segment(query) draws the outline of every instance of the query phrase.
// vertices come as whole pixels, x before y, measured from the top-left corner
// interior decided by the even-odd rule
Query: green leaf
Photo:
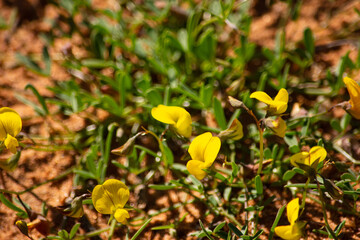
[[[69,236],[70,239],[73,239],[81,224],[82,223],[78,223],[74,225],[71,230]]]
[[[350,122],[352,117],[351,116],[351,115],[347,113],[341,118],[340,125],[342,130],[345,131]]]
[[[349,173],[345,173],[341,175],[341,179],[343,180],[347,180],[348,179],[352,181],[352,182],[356,182],[357,178],[356,180],[356,176],[352,175],[354,174]]]
[[[50,75],[51,63],[50,57],[46,45],[43,49],[42,53],[42,57],[45,64],[45,68],[43,69],[34,61],[28,57],[18,53],[15,54],[16,59],[21,63],[27,68],[32,71],[40,75],[44,76],[48,76]]]
[[[42,107],[44,113],[47,115],[49,114],[49,111],[45,102],[45,100],[39,93],[35,87],[31,84],[27,84],[25,87],[25,90],[30,89],[37,98]]]
[[[289,149],[292,153],[296,153],[300,151],[300,149],[298,145],[298,141],[295,135],[290,136],[286,135],[284,138],[284,139],[286,143],[289,147]]]
[[[152,227],[151,230],[162,230],[171,229],[175,228],[175,225],[174,224],[170,224],[168,225],[160,226]]]
[[[100,68],[114,67],[115,65],[116,64],[112,61],[108,61],[100,59],[95,59],[89,58],[81,61],[81,64],[86,67],[91,68],[97,68],[102,69]]]
[[[263,232],[265,230],[260,229],[262,230],[257,231],[254,235],[255,236],[252,236],[251,240],[255,240],[258,239]]]
[[[285,172],[282,179],[285,181],[288,181],[293,178],[293,176],[297,173],[293,170],[289,170]]]
[[[133,236],[131,239],[131,240],[135,240],[141,233],[151,221],[153,219],[151,218],[147,220],[142,226]]]
[[[199,59],[204,60],[212,61],[214,59],[215,55],[216,45],[216,41],[214,31],[214,30],[210,28],[203,32],[200,36],[198,42],[194,49],[195,53],[198,57]]]
[[[232,223],[228,223],[228,227],[230,228],[233,233],[239,237],[242,237],[243,235],[241,231],[233,224]]]
[[[215,117],[217,121],[217,122],[222,130],[225,130],[227,127],[226,119],[225,116],[224,111],[221,105],[221,102],[216,98],[214,98],[213,106],[214,110]]]
[[[174,161],[174,157],[172,152],[170,148],[169,148],[165,142],[163,142],[163,149],[166,161],[167,161],[167,166],[171,166],[172,165]]]
[[[157,89],[149,89],[146,93],[147,99],[152,106],[158,106],[159,104],[163,104],[163,99],[161,95],[160,94]]]
[[[263,193],[263,185],[260,175],[257,175],[255,178],[255,185],[256,191],[258,195],[262,195]]]
[[[13,210],[20,213],[24,214],[26,217],[27,215],[26,211],[20,208],[8,200],[3,194],[4,193],[0,193],[0,200],[4,205]]]
[[[150,184],[148,187],[152,189],[159,190],[169,190],[174,189],[178,186],[172,185],[158,185]]]
[[[314,55],[315,51],[315,47],[313,34],[310,28],[306,28],[304,31],[304,39],[303,39],[306,50],[310,55],[311,59]]]
[[[208,239],[213,240],[215,240],[210,236],[209,232],[212,233],[210,230],[206,230],[204,226],[203,225],[202,221],[200,219],[199,221],[200,225],[203,231],[208,238]]]
[[[342,128],[338,119],[331,119],[330,124],[332,128],[338,132],[342,132]]]
[[[226,222],[221,222],[223,223],[218,224],[213,231],[215,233],[216,233],[225,226]]]
[[[81,170],[76,169],[75,171],[74,169],[74,173],[79,175],[85,179],[94,179],[98,180],[97,176],[92,173],[87,171]]]
[[[271,228],[269,236],[269,240],[273,240],[271,239],[273,238],[275,229],[278,224],[278,222],[279,222],[282,215],[286,207],[286,205],[285,205],[281,207],[278,211],[275,219]]]

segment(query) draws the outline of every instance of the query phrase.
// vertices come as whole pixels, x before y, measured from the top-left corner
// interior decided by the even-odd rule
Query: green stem
[[[301,213],[300,216],[304,210],[306,200],[308,185],[310,181],[310,177],[308,177],[307,181],[306,181],[304,189],[303,194],[302,200],[300,208],[301,209]]]
[[[81,235],[76,235],[76,239],[91,239],[89,238],[97,236],[104,232],[108,231],[110,228],[111,227],[107,227],[99,230],[94,231]]]
[[[324,197],[322,192],[320,186],[319,182],[316,180],[318,190],[322,208],[324,219],[326,226],[326,227],[328,231],[335,240],[337,240],[338,239],[336,235],[333,231],[328,222],[326,211]]]
[[[234,216],[230,214],[226,211],[225,210],[223,207],[218,207],[220,214],[226,217],[233,222],[234,222],[241,230],[242,226],[240,223],[240,222],[237,221]]]
[[[113,236],[116,225],[116,219],[114,219],[116,218],[112,219],[109,233],[108,240],[111,240]]]
[[[264,143],[263,136],[263,131],[260,126],[260,123],[257,123],[260,137],[260,143],[259,141],[260,147],[260,152],[259,167],[257,173],[257,175],[260,175],[262,170],[263,162],[263,157],[264,153],[263,148],[263,141]]]

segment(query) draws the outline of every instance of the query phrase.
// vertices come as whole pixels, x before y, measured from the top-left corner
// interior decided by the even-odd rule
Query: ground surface
[[[82,41],[81,37],[70,39],[56,39],[54,45],[50,50],[50,54],[55,60],[51,70],[51,77],[42,77],[31,72],[18,64],[15,58],[15,53],[30,54],[36,55],[41,53],[43,42],[39,33],[49,30],[44,18],[52,18],[57,15],[57,10],[51,5],[42,5],[37,1],[1,1],[0,2],[0,15],[5,19],[9,18],[13,10],[17,8],[19,12],[20,23],[10,30],[0,31],[0,106],[6,106],[14,108],[21,116],[23,120],[23,132],[39,137],[35,140],[50,146],[49,136],[58,132],[66,132],[65,125],[72,131],[78,131],[84,127],[85,123],[81,116],[74,116],[64,119],[61,115],[45,120],[37,115],[30,106],[24,105],[16,96],[21,95],[36,101],[34,97],[29,90],[23,90],[28,83],[33,84],[42,96],[51,96],[51,92],[46,88],[53,85],[55,81],[66,81],[70,76],[60,64],[63,48],[70,42],[73,47],[73,54],[80,56],[84,53],[79,46]],[[296,45],[302,37],[303,31],[306,27],[310,27],[313,31],[318,52],[316,58],[309,75],[315,81],[325,74],[324,69],[329,68],[335,70],[340,59],[347,51],[352,59],[356,58],[359,32],[353,33],[345,38],[354,41],[338,41],[343,38],[343,29],[352,27],[360,22],[359,16],[353,10],[354,6],[360,9],[360,3],[356,1],[346,1],[308,0],[303,2],[298,20],[285,25],[287,43]],[[40,151],[32,149],[24,149],[18,167],[15,171],[8,173],[2,172],[1,188],[16,191],[21,191],[28,187],[55,177],[72,167],[77,160],[76,152],[69,150],[64,150],[52,152]],[[263,6],[262,1],[254,1],[252,9],[253,20],[250,39],[258,45],[273,48],[278,24],[285,13],[286,3],[279,2],[269,7]],[[22,200],[34,210],[40,213],[43,200],[51,207],[61,206],[72,191],[73,174],[70,174],[60,180],[46,184],[28,193],[21,195]],[[184,222],[178,228],[178,239],[192,239],[187,237],[188,233],[198,229],[192,229],[200,217],[206,223],[217,222],[213,215],[203,216],[205,209],[199,202],[183,208],[155,216],[149,227],[166,224],[188,213]],[[139,197],[132,195],[129,202],[132,206],[144,209],[157,209],[167,207],[175,203],[192,199],[188,195],[176,191],[160,192],[148,190]],[[17,218],[12,210],[0,204],[0,239],[26,239],[13,224]],[[333,211],[330,220],[330,225],[334,227],[343,220],[347,220],[343,232],[347,233],[347,239],[360,239],[360,223],[358,218]],[[265,233],[269,232],[273,220],[279,208],[287,202],[278,202],[274,209],[264,209],[261,223]],[[91,225],[98,229],[108,226],[105,217],[86,207],[85,212]],[[308,200],[312,209],[307,210],[305,219],[311,222],[313,226],[322,221],[321,209],[319,205]],[[173,239],[167,230],[157,231],[146,230],[142,235],[141,239]],[[55,210],[50,212],[49,217],[55,230],[64,223],[62,218]],[[116,1],[94,1],[94,6],[103,8],[114,7]],[[114,239],[123,239],[121,227],[115,234]],[[308,239],[319,239],[311,231],[307,231],[309,235]],[[43,236],[34,229],[31,234],[35,238]],[[322,130],[331,139],[333,133],[327,129]],[[332,113],[338,117],[345,113],[341,110]],[[244,216],[237,216],[240,222],[244,222]],[[139,227],[130,227],[133,234]],[[359,158],[360,154],[358,149],[355,152]],[[135,176],[129,182],[137,180]],[[341,156],[333,156],[337,158],[341,160]]]

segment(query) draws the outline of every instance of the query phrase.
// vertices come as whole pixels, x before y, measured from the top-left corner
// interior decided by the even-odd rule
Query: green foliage
[[[148,227],[153,231],[167,231],[175,237],[187,215],[175,217],[165,224],[151,223],[152,217],[165,213],[175,216],[172,211],[186,209],[188,204],[201,204],[205,209],[187,236],[211,239],[247,239],[272,238],[286,208],[275,209],[275,201],[285,202],[285,199],[276,199],[273,191],[287,191],[286,197],[301,195],[322,206],[325,211],[334,211],[334,206],[325,201],[322,194],[347,203],[351,208],[341,206],[336,212],[357,216],[356,205],[360,193],[357,187],[360,176],[353,168],[335,158],[334,152],[340,153],[354,165],[360,162],[344,150],[340,142],[349,134],[358,135],[358,125],[348,112],[338,119],[323,109],[339,100],[344,75],[360,68],[360,50],[355,61],[348,51],[340,60],[335,70],[329,67],[319,79],[311,79],[310,75],[317,60],[316,32],[309,28],[304,29],[302,39],[297,43],[288,43],[284,26],[276,30],[273,49],[251,41],[250,31],[253,18],[250,14],[251,1],[184,1],[185,9],[175,1],[163,1],[163,7],[158,7],[154,1],[145,1],[138,5],[131,1],[119,1],[115,9],[95,9],[90,0],[50,1],[61,13],[46,36],[48,40],[40,55],[27,56],[17,53],[16,60],[30,71],[49,78],[53,63],[62,65],[69,75],[67,81],[57,81],[48,89],[54,95],[43,97],[32,83],[24,87],[34,98],[17,94],[17,99],[30,106],[45,122],[58,116],[64,118],[75,116],[83,118],[86,126],[75,133],[68,130],[67,136],[50,136],[51,141],[58,137],[67,141],[75,160],[73,183],[87,192],[92,190],[94,182],[101,184],[108,178],[118,178],[129,184],[132,200],[140,198],[136,194],[179,192],[190,198],[150,212],[148,206],[141,208],[134,202],[128,230],[124,235],[137,239]],[[189,159],[188,149],[191,141],[173,132],[172,127],[157,121],[151,115],[151,109],[161,104],[184,107],[192,116],[193,137],[209,130],[215,135],[229,127],[235,118],[244,122],[244,138],[236,141],[230,139],[222,142],[220,153],[212,167],[205,167],[206,178],[202,181],[190,174],[186,166]],[[264,132],[266,120],[270,116],[249,97],[253,91],[263,91],[272,96],[282,88],[288,89],[290,97],[287,111],[282,115],[288,127],[284,139],[277,136],[269,129]],[[309,174],[302,169],[291,165],[289,157],[311,146],[324,146],[328,152],[327,159]],[[84,40],[80,47],[87,53],[80,57],[68,51],[60,61],[48,54],[56,38],[71,38],[79,35]],[[70,231],[57,228],[48,239],[85,239],[109,231],[109,240],[121,225],[111,221],[111,227],[79,235],[80,223],[75,224]],[[318,233],[333,238],[341,237],[341,230],[347,227],[344,220],[335,229],[331,229],[327,222],[314,224]],[[288,5],[286,21],[297,20],[303,1],[286,1]],[[120,157],[111,154],[111,149],[121,146],[138,133],[144,133],[136,139],[128,152]],[[267,219],[263,210],[271,206],[276,214],[268,234],[259,228]],[[26,218],[28,214],[1,193],[0,200],[7,207],[15,211],[19,217]],[[322,169],[331,166],[340,178],[322,177]],[[243,103],[243,107],[234,107],[227,100],[227,96],[232,96]],[[11,24],[0,17],[0,28],[9,28]],[[205,215],[213,215],[215,220],[210,225]],[[135,232],[131,227],[137,224],[142,226]],[[92,202],[88,199],[83,202],[91,207]],[[331,139],[323,133],[331,134],[336,137]],[[308,209],[301,205],[301,213]],[[300,182],[308,177],[309,183]],[[2,193],[15,194],[2,189]],[[157,199],[149,199],[153,204]]]

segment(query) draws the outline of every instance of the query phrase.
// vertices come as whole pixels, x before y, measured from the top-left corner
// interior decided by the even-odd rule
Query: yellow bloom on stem
[[[278,117],[278,118],[274,120],[270,118],[265,119],[265,125],[271,129],[274,133],[276,135],[283,138],[285,137],[285,133],[287,128],[285,121],[280,117]]]
[[[0,141],[3,141],[6,148],[10,150],[11,152],[15,154],[16,152],[16,147],[20,145],[19,144],[16,138],[17,134],[18,135],[22,128],[22,122],[20,117],[18,113],[14,110],[10,108],[6,107],[2,107],[1,109],[0,107]]]
[[[348,90],[350,96],[350,100],[348,102],[350,105],[348,109],[346,109],[354,118],[359,119],[360,119],[360,87],[357,83],[357,82],[352,79],[348,77],[344,77],[346,78],[343,78],[343,82],[344,82]]]
[[[280,237],[287,240],[297,240],[301,238],[302,234],[302,229],[305,225],[305,223],[303,222],[298,222],[299,208],[300,210],[299,202],[299,198],[297,198],[290,201],[287,205],[287,216],[288,220],[290,223],[290,225],[281,226],[277,226],[275,229],[275,233]]]
[[[295,166],[304,169],[305,171],[308,170],[303,168],[310,168],[315,170],[317,169],[317,165],[321,162],[326,158],[327,154],[326,150],[323,147],[317,146],[311,148],[309,152],[301,152],[294,155],[290,157],[290,160],[291,164]]]
[[[164,123],[169,124],[174,128],[177,133],[183,136],[188,138],[191,136],[192,130],[192,125],[191,127],[192,121],[191,116],[184,108],[180,107],[173,106],[158,105],[158,106],[153,108],[151,111],[152,116],[157,120]]]
[[[119,222],[126,225],[126,219],[130,217],[128,211],[124,209],[124,205],[125,205],[129,198],[129,190],[126,185],[122,182],[118,180],[114,179],[110,179],[105,181],[102,185],[98,185],[93,189],[92,196],[93,205],[97,211],[103,214],[110,214]]]
[[[218,137],[223,140],[227,139],[238,140],[242,138],[243,136],[243,127],[241,123],[238,119],[234,119],[230,127],[227,129],[219,133]]]
[[[279,115],[283,113],[287,110],[288,98],[288,93],[286,89],[282,88],[283,89],[280,89],[278,93],[273,100],[269,95],[262,91],[257,91],[251,94],[249,98],[254,98],[268,105],[266,109],[270,115]]]
[[[206,172],[201,169],[208,169],[212,165],[216,158],[221,146],[221,140],[217,137],[213,137],[210,132],[206,132],[196,137],[191,143],[188,150],[192,160],[188,161],[186,166],[189,172],[193,175],[199,180],[203,179],[206,175]]]

